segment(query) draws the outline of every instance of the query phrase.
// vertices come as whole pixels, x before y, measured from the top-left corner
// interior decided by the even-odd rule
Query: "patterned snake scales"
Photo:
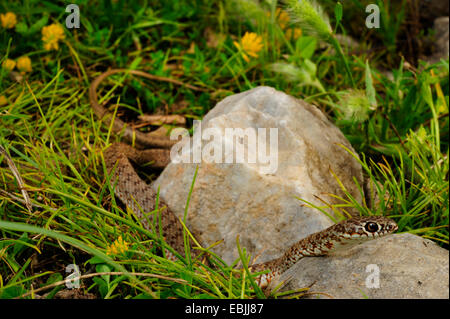
[[[153,167],[164,168],[169,162],[169,149],[175,143],[167,138],[133,130],[130,126],[126,126],[121,120],[116,118],[112,127],[114,132],[123,132],[123,138],[129,143],[134,139],[136,147],[145,150],[138,150],[124,143],[114,143],[104,151],[105,164],[111,176],[110,182],[117,197],[135,213],[145,228],[151,230],[151,220],[142,213],[155,211],[157,194],[152,188],[139,178],[130,161],[138,165],[153,162]],[[397,230],[397,224],[390,219],[379,216],[355,217],[336,224],[322,231],[310,235],[294,244],[280,257],[270,261],[250,266],[252,272],[270,271],[255,278],[258,285],[262,288],[266,288],[272,280],[291,267],[300,259],[307,256],[320,256],[333,253],[342,248],[347,248],[366,241],[384,236]],[[96,91],[99,84],[110,75],[118,73],[127,73],[158,81],[168,82],[178,85],[183,85],[193,90],[202,91],[202,89],[168,78],[155,76],[141,71],[122,69],[112,69],[102,74],[92,82],[89,92],[90,103],[97,116],[108,124],[111,124],[111,115],[103,106],[99,104]],[[160,214],[161,227],[165,242],[183,257],[185,253],[183,235],[183,227],[180,221],[167,205],[159,198],[159,207],[165,207]],[[175,255],[165,249],[167,258],[176,259]],[[199,254],[199,250],[192,249],[191,254],[196,258]]]

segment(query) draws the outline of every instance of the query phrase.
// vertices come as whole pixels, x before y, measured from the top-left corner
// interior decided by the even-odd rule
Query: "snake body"
[[[154,215],[149,216],[145,214],[155,211],[157,195],[153,188],[140,179],[131,163],[142,164],[152,161],[154,167],[164,168],[169,162],[169,148],[173,145],[173,141],[134,130],[130,127],[126,127],[122,120],[116,119],[112,125],[114,132],[124,131],[124,140],[131,141],[135,137],[136,145],[141,148],[154,147],[151,149],[139,150],[123,143],[114,143],[104,151],[105,164],[110,174],[110,183],[114,190],[116,196],[133,211],[146,229],[154,231]],[[251,272],[259,272],[268,271],[255,278],[258,285],[262,288],[266,288],[272,280],[280,275],[302,258],[309,256],[321,256],[331,254],[342,249],[346,249],[360,243],[387,235],[398,229],[395,222],[388,218],[380,216],[371,216],[369,217],[356,217],[345,220],[319,232],[310,235],[294,244],[280,257],[270,261],[250,266]],[[183,225],[166,203],[160,197],[158,205],[161,211],[160,222],[162,233],[166,243],[183,257],[185,253],[185,242],[183,236]],[[101,81],[110,75],[122,72],[127,72],[150,79],[184,85],[183,83],[169,78],[159,77],[140,71],[121,69],[113,69],[102,74],[92,82],[89,93],[90,101],[92,107],[99,118],[107,117],[106,122],[111,124],[110,114],[98,101],[96,90]],[[177,256],[165,249],[166,257],[175,260]],[[191,254],[194,258],[199,256],[199,250],[191,249]],[[193,89],[202,90],[193,86],[185,85]]]
[[[382,216],[371,216],[367,217],[355,217],[343,221],[323,230],[310,235],[294,244],[279,258],[263,263],[251,266],[252,271],[257,272],[267,270],[271,271],[256,278],[256,280],[260,287],[267,287],[270,282],[287,270],[304,257],[308,257],[322,256],[332,254],[344,249],[348,249],[354,246],[370,240],[385,236],[397,230],[399,226],[392,220]]]

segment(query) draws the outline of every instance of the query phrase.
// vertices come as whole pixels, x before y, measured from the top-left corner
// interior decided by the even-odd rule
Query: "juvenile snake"
[[[123,143],[114,143],[104,151],[105,164],[111,176],[110,181],[116,196],[133,211],[146,229],[152,230],[152,218],[146,217],[144,213],[154,212],[156,205],[157,193],[137,175],[130,161],[140,165],[153,161],[153,167],[164,168],[169,162],[169,149],[175,143],[167,138],[147,134],[134,130],[119,119],[115,119],[112,128],[115,133],[123,131],[123,138],[128,142],[135,141],[135,145],[139,148],[154,147],[151,149],[139,150]],[[252,272],[269,271],[254,278],[261,288],[266,288],[272,280],[280,275],[302,258],[308,256],[319,256],[331,254],[343,248],[347,249],[363,242],[384,236],[393,232],[398,228],[395,222],[385,217],[379,216],[355,217],[336,224],[326,229],[308,236],[293,245],[279,258],[263,263],[250,266]],[[90,103],[96,115],[107,123],[111,124],[111,115],[98,101],[96,90],[101,81],[113,74],[126,72],[153,80],[167,82],[188,87],[193,90],[202,91],[203,89],[168,78],[151,75],[141,71],[121,69],[112,69],[102,74],[92,82],[89,92]],[[180,221],[163,200],[159,197],[160,219],[162,234],[166,243],[183,257],[185,253],[183,234],[183,227]],[[175,255],[165,249],[166,257],[176,259]],[[199,251],[191,248],[191,253],[193,257],[199,256]]]

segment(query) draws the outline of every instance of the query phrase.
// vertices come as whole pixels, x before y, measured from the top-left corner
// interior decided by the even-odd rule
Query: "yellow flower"
[[[123,253],[127,251],[128,249],[128,243],[123,240],[122,237],[123,236],[119,236],[117,240],[115,241],[107,248],[106,253],[108,255],[114,255],[119,253]]]
[[[277,8],[275,12],[275,16],[281,28],[284,29],[288,26],[290,19],[289,14],[285,11],[280,8]],[[271,12],[267,12],[266,14],[270,19],[271,13]]]
[[[302,34],[302,30],[299,28],[296,28],[292,29],[288,29],[286,32],[286,37],[287,39],[291,39],[291,38],[295,40],[299,38]]]
[[[3,62],[2,67],[5,69],[9,71],[11,71],[15,68],[16,64],[15,60],[7,59]]]
[[[23,73],[30,72],[32,71],[31,62],[30,58],[26,56],[23,56],[17,59],[17,69]]]
[[[17,19],[15,14],[11,12],[8,12],[4,14],[0,14],[0,18],[2,27],[8,29],[12,29],[17,23]]]
[[[5,96],[4,95],[0,95],[0,106],[6,105],[8,102]]]
[[[279,8],[276,9],[276,14],[278,18],[278,22],[281,28],[284,29],[288,26],[290,19],[289,14],[285,11],[284,11]]]
[[[51,25],[43,27],[42,32],[42,40],[44,43],[44,49],[47,50],[53,50],[51,49],[58,50],[59,48],[59,40],[61,40],[65,38],[65,36],[63,28],[58,24],[51,24]]]
[[[263,45],[262,41],[262,37],[256,34],[257,33],[252,33],[246,32],[239,43],[235,41],[233,42],[236,47],[240,50],[245,61],[248,62],[250,60],[248,56],[255,58],[259,57],[258,56],[258,52],[262,50]]]
[[[275,14],[276,18],[277,16],[277,21],[281,29],[285,31],[286,33],[286,38],[289,39],[293,39],[295,40],[299,38],[302,34],[302,30],[299,28],[295,28],[289,27],[290,19],[290,17],[288,13],[280,8],[277,8]],[[270,12],[268,12],[267,15],[270,16]]]
[[[443,93],[442,89],[439,82],[436,82],[435,84],[435,88],[437,95],[437,101],[436,103],[438,114],[439,115],[446,113],[448,113],[448,108],[445,97]],[[431,76],[434,77],[435,77],[433,70],[430,70]]]

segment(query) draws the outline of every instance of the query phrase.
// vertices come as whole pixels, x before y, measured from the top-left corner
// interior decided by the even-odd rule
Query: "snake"
[[[135,214],[146,230],[155,231],[155,214],[149,216],[149,212],[159,211],[158,218],[161,234],[166,244],[184,258],[186,250],[185,245],[184,226],[178,217],[150,185],[143,181],[136,172],[132,164],[142,165],[151,162],[152,167],[163,169],[170,161],[170,147],[174,145],[174,141],[151,133],[144,133],[126,125],[122,120],[113,117],[111,113],[98,101],[97,88],[102,81],[113,74],[126,73],[162,82],[166,82],[186,87],[198,91],[204,91],[204,89],[170,78],[152,75],[142,71],[123,69],[110,69],[94,79],[89,89],[89,98],[92,109],[98,118],[110,125],[115,133],[122,133],[122,139],[129,143],[134,143],[134,147],[126,143],[120,142],[114,142],[102,152],[107,170],[110,175],[109,182],[114,191],[115,196]],[[378,215],[359,217],[355,216],[337,223],[332,226],[303,238],[290,247],[279,257],[269,261],[248,266],[251,273],[258,273],[254,278],[257,285],[262,289],[266,289],[274,279],[279,277],[302,258],[331,255],[341,250],[349,248],[367,241],[379,238],[395,232],[398,228],[397,224],[390,218]],[[201,250],[195,248],[191,241],[187,241],[192,257],[197,258],[201,255]],[[163,249],[166,259],[177,260],[176,254],[169,249]]]

